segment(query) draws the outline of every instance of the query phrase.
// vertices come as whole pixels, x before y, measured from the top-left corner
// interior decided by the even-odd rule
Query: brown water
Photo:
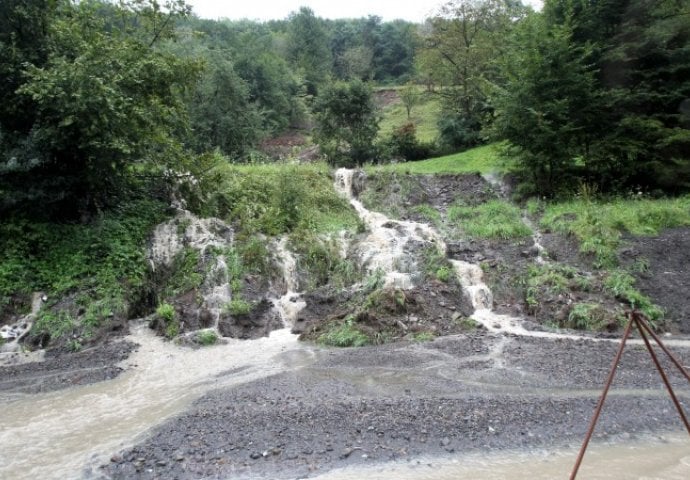
[[[574,450],[554,451],[483,453],[444,458],[426,458],[406,463],[396,463],[335,470],[316,477],[317,480],[433,480],[481,479],[486,480],[545,480],[568,479],[578,452]],[[664,438],[648,437],[640,441],[614,445],[591,445],[578,474],[580,480],[686,480],[690,478],[690,438],[675,435]]]
[[[212,389],[244,383],[310,363],[312,356],[308,347],[298,343],[296,337],[285,330],[273,332],[270,337],[248,341],[231,340],[226,344],[194,350],[178,347],[155,336],[143,325],[135,328],[130,340],[142,345],[123,365],[132,367],[116,379],[91,385],[11,400],[0,398],[2,417],[0,433],[0,479],[74,478],[80,476],[84,465],[108,462],[107,456],[135,442],[147,431],[170,417],[183,411],[191,402]]]

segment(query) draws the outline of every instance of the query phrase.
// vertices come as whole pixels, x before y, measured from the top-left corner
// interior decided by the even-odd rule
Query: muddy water
[[[577,453],[574,449],[554,452],[541,451],[467,455],[443,459],[427,458],[405,464],[395,463],[370,467],[362,467],[336,470],[314,478],[318,480],[359,480],[363,478],[370,480],[455,480],[464,479],[505,480],[510,479],[553,480],[569,478]],[[683,480],[690,478],[690,440],[685,437],[674,436],[667,438],[650,438],[621,445],[591,445],[578,474],[578,478],[590,480]]]
[[[169,417],[180,412],[194,400],[214,388],[239,384],[311,363],[310,349],[298,343],[296,337],[287,330],[274,331],[269,338],[247,341],[231,340],[226,344],[195,350],[181,348],[154,336],[144,325],[135,328],[130,340],[142,345],[122,366],[132,367],[116,379],[87,386],[5,401],[0,393],[2,416],[0,435],[0,479],[77,478],[86,464],[97,465],[110,459],[105,457],[136,441],[140,435]]]

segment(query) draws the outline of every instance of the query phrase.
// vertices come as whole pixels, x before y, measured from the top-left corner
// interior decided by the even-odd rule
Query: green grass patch
[[[35,291],[45,291],[52,299],[79,290],[81,306],[88,307],[89,303],[100,302],[120,314],[131,298],[146,280],[148,268],[146,257],[147,240],[154,226],[166,218],[166,208],[164,204],[148,200],[126,202],[118,208],[103,213],[89,224],[39,223],[19,218],[4,219],[0,224],[0,309],[7,305],[12,294],[29,294]]]
[[[590,303],[577,303],[572,307],[568,316],[567,324],[563,326],[580,330],[598,331],[614,329],[620,325],[620,316],[615,315],[598,304]]]
[[[209,200],[208,212],[220,216],[239,226],[239,235],[249,236],[258,233],[274,236],[297,231],[306,231],[314,233],[333,233],[344,229],[357,230],[361,222],[347,201],[334,191],[331,169],[324,163],[297,165],[286,163],[272,164],[242,165],[224,164],[216,167],[216,173],[219,177],[219,187]]]
[[[606,201],[577,200],[547,204],[541,222],[542,228],[566,234],[574,235],[580,242],[580,250],[584,253],[593,255],[596,268],[611,268],[617,265],[616,253],[620,243],[621,235],[625,232],[635,235],[656,235],[666,228],[690,225],[690,195],[678,198],[657,200],[651,199],[617,199]]]
[[[460,153],[419,161],[380,165],[366,167],[366,171],[391,171],[403,173],[418,174],[453,174],[502,172],[507,170],[508,166],[505,159],[501,158],[501,144],[496,143],[474,148]]]
[[[224,306],[223,310],[227,313],[231,315],[245,315],[249,314],[252,308],[252,304],[248,302],[243,299],[238,297],[239,298],[234,298]]]
[[[605,288],[617,298],[627,303],[633,308],[637,309],[643,313],[649,320],[652,325],[656,328],[659,322],[663,319],[664,313],[662,309],[653,303],[650,299],[635,288],[635,278],[627,272],[620,270],[614,270],[608,274],[604,282]]]
[[[435,209],[432,205],[426,204],[420,204],[422,205],[417,205],[411,208],[411,211],[417,214],[423,218],[426,222],[438,225],[441,223],[441,215],[439,211]]]
[[[205,330],[198,333],[197,337],[197,341],[200,345],[204,346],[208,346],[216,344],[218,340],[218,335],[212,330]]]
[[[381,112],[382,118],[380,123],[379,138],[385,138],[389,137],[395,129],[407,123],[413,123],[416,128],[416,136],[419,141],[424,142],[430,142],[435,141],[439,134],[437,123],[441,109],[438,97],[425,91],[420,86],[419,90],[418,103],[412,107],[410,117],[408,120],[406,108],[401,100],[396,101],[382,108]]]
[[[505,201],[499,200],[492,200],[485,203],[472,207],[461,205],[454,205],[448,209],[448,218],[451,223],[461,228],[468,236],[478,238],[507,239],[521,238],[531,235],[531,230],[522,221],[519,209],[515,206]]]
[[[72,332],[76,326],[76,321],[68,312],[63,310],[59,311],[41,310],[36,320],[32,327],[32,333],[36,335],[48,335],[51,341],[57,340]]]
[[[342,347],[359,347],[367,345],[371,343],[371,339],[356,326],[354,317],[350,315],[345,319],[343,323],[331,325],[330,329],[318,337],[317,341],[322,344],[331,346]]]

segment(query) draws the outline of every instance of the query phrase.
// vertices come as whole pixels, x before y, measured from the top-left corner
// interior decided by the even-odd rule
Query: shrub
[[[197,339],[198,343],[203,346],[207,346],[214,345],[218,340],[218,335],[212,330],[205,330],[198,333]]]
[[[224,306],[224,310],[231,315],[248,315],[252,308],[252,304],[248,302],[238,297],[239,298],[234,298]]]
[[[318,340],[322,344],[339,347],[360,347],[371,343],[371,339],[357,328],[354,317],[351,315],[346,318],[344,322],[336,326],[332,326],[328,331],[320,336]]]

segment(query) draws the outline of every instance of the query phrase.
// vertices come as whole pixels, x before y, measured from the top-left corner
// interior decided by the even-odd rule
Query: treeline
[[[604,192],[618,192],[632,188],[649,191],[672,192],[690,188],[690,1],[682,0],[545,0],[543,11],[534,13],[515,2],[504,0],[454,0],[445,5],[443,15],[429,20],[420,62],[425,80],[448,86],[442,93],[446,112],[441,122],[442,134],[455,136],[456,145],[471,145],[491,139],[508,141],[510,155],[516,160],[529,192],[552,196],[571,192],[583,183]]]
[[[515,0],[450,0],[420,26],[403,21],[383,22],[377,17],[327,21],[304,7],[283,20],[266,22],[205,20],[195,17],[183,0],[6,0],[0,3],[0,215],[16,212],[77,218],[116,204],[124,196],[166,194],[181,179],[203,176],[219,153],[231,161],[251,161],[261,140],[293,128],[311,128],[324,156],[335,165],[400,158],[412,159],[473,146],[490,141],[505,139],[529,194],[554,195],[570,192],[583,182],[607,192],[635,188],[673,192],[690,186],[690,0],[546,0],[543,12],[535,12]],[[372,84],[405,85],[398,91],[409,112],[422,90],[441,99],[438,145],[419,144],[412,124],[400,126],[389,139],[377,139],[379,114],[372,101]]]
[[[7,0],[0,3],[0,212],[76,218],[108,207],[126,196],[171,188],[172,179],[199,175],[208,168],[212,151],[218,151],[232,161],[247,161],[261,139],[281,133],[290,127],[310,127],[312,102],[323,88],[337,79],[399,83],[408,80],[413,74],[415,26],[401,21],[386,23],[377,17],[348,20],[323,20],[304,7],[284,20],[261,23],[246,21],[213,21],[196,18],[183,0],[117,0]]]

